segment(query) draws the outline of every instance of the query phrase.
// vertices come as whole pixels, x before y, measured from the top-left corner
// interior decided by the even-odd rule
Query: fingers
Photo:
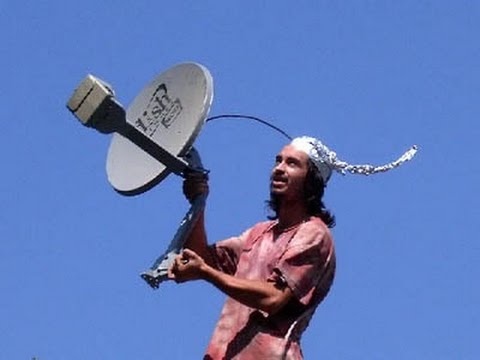
[[[176,268],[177,269],[184,270],[187,265],[192,265],[194,261],[195,263],[201,258],[193,251],[188,249],[184,249],[181,254],[177,256],[175,260]]]
[[[181,255],[183,259],[188,261],[190,259],[198,258],[199,256],[192,250],[187,248],[183,250]]]
[[[167,273],[167,277],[172,280],[174,280],[176,279],[176,275],[175,274],[177,270],[176,259],[174,259],[174,260],[170,267],[168,268]]]
[[[172,264],[167,271],[167,277],[172,280],[176,281],[178,283],[182,282],[180,276],[181,278],[181,271],[182,269],[180,268],[184,263],[185,260],[182,259],[182,255],[180,254],[175,257],[173,262]]]
[[[173,280],[178,283],[181,283],[187,281],[200,279],[202,275],[201,270],[204,263],[203,259],[197,254],[193,251],[188,249],[184,249],[181,254],[176,256],[171,266],[168,270],[168,278]]]
[[[172,275],[172,278],[174,278],[176,274],[184,270],[184,267],[188,264],[190,259],[194,257],[196,254],[192,251],[185,252],[185,249],[181,254],[177,255],[174,259],[172,264],[168,270],[167,273]]]
[[[168,279],[173,280],[177,279],[176,278],[172,265],[167,271],[167,275]]]

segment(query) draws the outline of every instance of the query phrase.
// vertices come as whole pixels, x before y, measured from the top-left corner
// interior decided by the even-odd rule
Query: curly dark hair
[[[324,194],[325,186],[322,178],[321,178],[316,170],[314,163],[309,158],[308,163],[308,169],[305,184],[305,198],[308,214],[312,216],[320,217],[325,224],[330,228],[333,228],[336,224],[335,217],[325,206],[322,200]],[[271,220],[274,220],[278,218],[279,198],[271,194],[270,200],[266,201],[267,205],[273,213],[273,215],[267,217]]]

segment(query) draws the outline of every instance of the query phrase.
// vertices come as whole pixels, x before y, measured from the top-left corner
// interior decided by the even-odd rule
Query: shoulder
[[[320,218],[316,217],[311,217],[309,220],[302,224],[300,226],[298,230],[293,239],[296,244],[300,245],[309,245],[313,246],[318,245],[326,246],[330,247],[333,246],[333,239],[330,230],[324,222]]]
[[[264,232],[270,230],[276,223],[276,221],[262,221],[264,222],[260,222],[252,226],[249,230],[252,232]]]
[[[264,221],[256,224],[249,228],[245,231],[242,233],[241,237],[247,239],[257,238],[271,229],[272,229],[276,222],[277,221]]]
[[[237,236],[232,237],[218,242],[217,244],[222,246],[237,247],[243,247],[245,243],[251,242],[259,237],[264,233],[271,229],[275,223],[275,221],[263,221],[265,222],[260,222],[250,227]]]

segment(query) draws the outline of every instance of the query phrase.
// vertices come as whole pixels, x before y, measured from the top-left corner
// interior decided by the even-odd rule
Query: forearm
[[[198,215],[198,218],[193,226],[190,234],[184,244],[184,248],[192,250],[204,259],[204,260],[210,264],[212,262],[209,255],[207,239],[204,222],[204,209],[201,209]],[[193,205],[199,196],[205,196],[205,206],[206,204],[206,198],[209,192],[208,183],[208,175],[196,172],[187,172],[183,185],[183,191],[188,201]]]
[[[205,227],[204,222],[204,211],[202,210],[199,215],[197,220],[192,229],[190,234],[184,244],[184,248],[191,249],[205,260],[209,264],[211,264],[211,261],[208,250],[208,245]]]
[[[292,291],[286,286],[282,289],[278,287],[272,282],[243,279],[232,276],[217,270],[206,264],[202,271],[204,279],[212,284],[227,295],[246,306],[264,311],[269,314],[273,314],[279,311],[292,297]]]

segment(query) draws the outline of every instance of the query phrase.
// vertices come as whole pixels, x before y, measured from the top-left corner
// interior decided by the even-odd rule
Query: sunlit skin
[[[280,200],[280,205],[278,213],[279,227],[287,227],[299,222],[307,217],[307,211],[304,200],[304,189],[306,176],[308,172],[308,155],[291,145],[286,145],[276,157],[271,176],[270,192]]]
[[[209,255],[204,222],[204,216],[203,211],[185,244],[185,249],[176,259],[169,271],[169,278],[179,283],[194,280],[202,279],[211,283],[224,293],[247,306],[265,311],[271,314],[276,313],[294,297],[290,288],[286,287],[280,288],[272,282],[256,280],[250,280],[238,278],[215,269],[212,265],[213,262]],[[280,205],[277,212],[279,229],[288,227],[299,223],[306,219],[308,215],[304,198],[304,192],[303,188],[308,170],[308,156],[303,152],[296,149],[290,145],[286,145],[275,158],[275,164],[272,170],[270,187],[271,195],[280,197]],[[190,202],[198,195],[208,193],[208,179],[201,175],[190,174],[185,180],[183,190],[187,198]]]
[[[275,164],[272,170],[271,179],[271,193],[282,194],[287,198],[295,197],[291,200],[297,200],[298,196],[301,195],[304,182],[308,169],[308,156],[302,151],[300,151],[291,145],[286,145],[275,158]]]

